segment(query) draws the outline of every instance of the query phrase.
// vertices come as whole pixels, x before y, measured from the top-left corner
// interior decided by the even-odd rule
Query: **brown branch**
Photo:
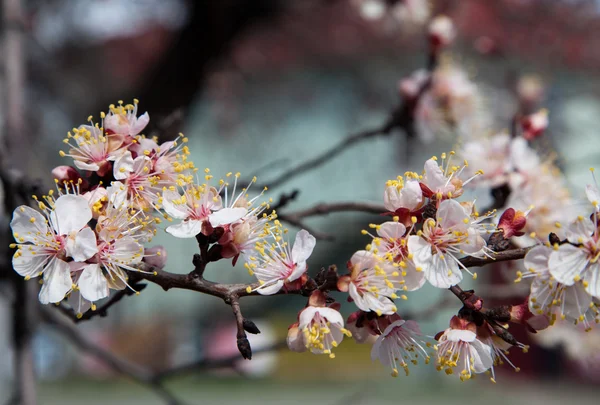
[[[376,203],[360,202],[339,202],[335,203],[320,203],[310,208],[294,212],[277,214],[279,219],[299,228],[305,229],[318,239],[327,240],[331,240],[335,239],[332,235],[318,231],[306,225],[303,219],[308,217],[317,216],[324,216],[331,213],[342,212],[362,212],[374,214],[380,214],[386,211],[384,206]]]
[[[524,248],[512,249],[500,252],[493,253],[488,257],[479,258],[475,257],[467,257],[460,260],[461,264],[466,267],[480,267],[492,263],[497,262],[517,260],[523,259],[529,250],[531,250],[534,246]]]
[[[137,365],[128,362],[91,342],[70,322],[51,309],[43,306],[39,306],[39,310],[41,317],[80,349],[86,352],[104,363],[112,369],[117,372],[132,379],[138,383],[150,389],[163,399],[168,405],[176,405],[181,403],[179,400],[163,387],[162,383],[158,380],[150,373]]]

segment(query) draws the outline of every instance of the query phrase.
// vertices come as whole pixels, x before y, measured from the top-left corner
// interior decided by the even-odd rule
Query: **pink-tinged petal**
[[[202,226],[202,221],[196,220],[185,220],[178,224],[170,226],[166,228],[166,232],[176,237],[181,238],[193,238],[201,232]]]
[[[43,270],[45,265],[48,262],[49,256],[37,254],[32,254],[32,251],[28,249],[28,246],[23,246],[14,254],[12,261],[13,268],[20,276],[33,278],[38,276]]]
[[[109,290],[107,280],[103,274],[99,264],[91,264],[86,266],[79,277],[78,284],[82,296],[86,299],[92,302],[97,301],[106,297],[109,295]]]
[[[492,367],[493,363],[492,348],[484,343],[477,339],[470,343],[470,354],[473,359],[473,368],[475,373],[480,373],[484,372]]]
[[[584,284],[580,282],[565,288],[564,294],[562,298],[562,313],[572,320],[578,320],[580,316],[586,313],[590,308],[590,304],[593,302],[589,292],[589,286],[584,288]],[[584,280],[586,280],[584,276]]]
[[[524,265],[527,270],[541,275],[545,275],[549,273],[548,264],[549,259],[553,249],[549,247],[543,245],[539,245],[530,250],[526,255],[524,259]]]
[[[297,234],[293,245],[291,254],[293,262],[296,263],[305,262],[311,255],[316,244],[316,239],[308,231],[304,230],[300,230]]]
[[[590,295],[596,298],[600,298],[600,264],[597,262],[593,264],[590,264],[586,271],[584,275],[584,281],[587,283],[585,289]]]
[[[384,238],[391,238],[398,239],[403,237],[406,231],[406,227],[401,223],[388,221],[388,222],[383,223],[377,231],[378,235]]]
[[[470,220],[463,207],[458,201],[451,199],[448,200],[444,200],[440,205],[437,212],[437,221],[444,230],[447,230],[453,227],[460,229],[466,228],[468,223],[464,223]]]
[[[467,237],[465,241],[459,245],[462,251],[470,255],[473,255],[479,252],[486,246],[486,242],[481,236],[477,230],[473,228],[468,228],[467,233]]]
[[[432,259],[431,245],[427,241],[421,237],[416,235],[409,236],[407,244],[409,253],[413,254],[413,261],[417,267],[425,268],[427,266],[431,263]]]
[[[581,276],[589,261],[584,250],[569,244],[564,244],[559,247],[559,249],[552,252],[549,259],[549,269],[552,276],[559,282],[568,286],[574,285],[575,279]]]
[[[129,135],[134,136],[139,134],[146,127],[149,122],[149,116],[147,112],[145,112],[145,113],[136,119],[134,119],[134,124],[130,126],[129,133]]]
[[[333,324],[336,324],[343,327],[344,323],[344,320],[342,316],[339,311],[336,310],[328,307],[321,307],[317,308],[317,310],[320,314],[323,317]],[[339,338],[338,342],[341,340]]]
[[[438,190],[443,188],[446,184],[447,180],[438,164],[436,160],[430,159],[425,162],[424,169],[425,171],[424,182],[434,193]]]
[[[388,186],[384,192],[384,205],[386,209],[392,212],[396,211],[399,208],[401,208],[400,195],[400,190],[395,186]]]
[[[72,282],[69,264],[59,259],[52,259],[44,272],[43,283],[39,295],[39,299],[42,304],[55,303],[62,301],[67,293],[72,289]]]
[[[67,302],[76,314],[82,314],[88,311],[91,307],[91,302],[82,297],[81,292],[77,290],[72,292],[67,300]]]
[[[144,251],[143,246],[139,244],[136,240],[131,237],[127,236],[114,241],[111,256],[113,259],[123,264],[130,265],[137,264],[141,262],[143,258],[143,253]]]
[[[274,283],[259,287],[256,291],[260,294],[263,295],[271,295],[275,294],[280,291],[284,284],[284,280],[278,280]]]
[[[591,204],[595,207],[596,211],[599,211],[600,205],[600,192],[597,186],[595,185],[588,184],[587,186],[586,184],[586,195]]]
[[[297,326],[292,326],[288,331],[286,341],[289,349],[296,352],[304,352],[307,350],[306,346],[304,342],[303,334]]]
[[[96,234],[91,228],[87,227],[76,234],[75,239],[69,238],[66,247],[66,254],[78,262],[82,262],[87,260],[94,256],[98,252]]]
[[[299,319],[299,328],[303,330],[306,326],[310,324],[319,308],[317,307],[312,306],[308,306],[300,312]]]
[[[408,266],[405,270],[407,275],[401,277],[404,282],[403,287],[406,287],[406,291],[415,291],[419,289],[424,285],[426,281],[425,276],[423,271],[416,271],[415,267],[408,262]]]
[[[459,283],[463,278],[462,273],[456,261],[446,256],[442,259],[440,254],[435,254],[432,258],[431,262],[427,263],[423,270],[425,274],[425,278],[435,287],[440,288],[448,288]]]
[[[377,256],[371,252],[363,250],[361,250],[354,253],[350,260],[351,264],[357,267],[358,271],[374,268],[374,266],[378,263]]]
[[[164,268],[166,264],[167,258],[167,250],[163,246],[160,245],[149,248],[144,249],[144,257],[143,261],[149,265],[160,269]]]
[[[233,223],[243,218],[248,212],[246,208],[237,207],[235,208],[223,208],[209,215],[209,221],[212,226],[216,227]]]
[[[127,151],[121,155],[115,160],[113,168],[113,175],[116,180],[125,180],[134,169],[134,160],[132,156],[131,152]]]
[[[50,216],[51,223],[57,234],[63,235],[67,235],[73,232],[77,232],[87,225],[92,218],[92,213],[86,198],[80,195],[69,195],[63,195],[56,200],[54,209]]]
[[[82,170],[95,172],[99,170],[100,166],[96,163],[88,163],[78,160],[75,159],[73,163],[78,169]]]
[[[535,277],[531,285],[528,306],[530,311],[534,314],[540,315],[546,313],[548,305],[552,304],[552,290],[550,289],[549,274],[548,277]],[[553,288],[557,288],[554,285]]]
[[[290,275],[288,276],[287,281],[294,281],[298,279],[306,272],[307,268],[307,262],[305,261],[299,261],[301,262],[296,262],[294,266],[294,269]]]
[[[189,215],[189,209],[187,204],[176,204],[172,202],[174,201],[181,200],[181,196],[178,192],[170,190],[164,190],[162,198],[162,207],[167,214],[172,217],[176,219],[186,219]]]
[[[33,242],[39,234],[44,235],[50,231],[45,218],[41,213],[25,205],[17,207],[14,211],[10,226],[13,232],[13,235],[17,241],[21,243],[28,242]]]
[[[400,202],[402,207],[407,208],[412,211],[416,210],[418,208],[422,205],[423,201],[423,193],[418,181],[414,180],[410,180],[405,183],[404,187],[401,191]]]
[[[385,315],[390,315],[395,313],[397,309],[393,302],[380,292],[379,297],[375,297],[373,293],[366,292],[361,295],[357,290],[355,284],[351,283],[349,286],[349,294],[353,299],[356,306],[360,309],[366,312],[380,312]],[[391,294],[394,291],[390,291]]]

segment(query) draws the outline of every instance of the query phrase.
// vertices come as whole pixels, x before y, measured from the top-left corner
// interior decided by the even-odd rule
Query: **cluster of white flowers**
[[[107,297],[112,289],[120,290],[129,287],[127,271],[143,271],[142,260],[148,268],[165,266],[166,252],[160,247],[144,249],[143,244],[151,241],[160,223],[180,221],[167,227],[165,231],[178,238],[195,237],[200,234],[208,236],[220,228],[221,257],[235,260],[241,256],[250,272],[256,275],[261,285],[257,290],[260,294],[274,294],[289,283],[301,278],[307,269],[307,260],[315,246],[315,239],[306,231],[299,232],[293,249],[282,238],[285,233],[274,212],[264,213],[269,207],[267,202],[256,203],[259,196],[250,198],[245,187],[236,194],[238,175],[227,174],[215,187],[211,185],[212,176],[207,168],[201,183],[194,164],[188,158],[187,138],[180,134],[177,140],[159,144],[141,134],[150,120],[147,112],[138,117],[138,100],[131,104],[110,105],[108,114],[101,113],[101,122],[82,125],[68,133],[65,143],[70,149],[60,152],[60,156],[72,158],[75,167],[61,166],[53,170],[57,189],[37,200],[39,211],[27,206],[20,206],[14,211],[11,226],[15,238],[13,264],[15,271],[27,279],[44,276],[39,298],[42,303],[58,303],[68,296],[70,304],[79,316],[89,309],[95,310],[95,302]],[[233,191],[228,190],[230,178],[234,178]]]
[[[598,210],[600,195],[596,184],[587,186],[586,193],[593,212],[588,217],[578,216],[565,230],[566,239],[552,245],[548,242],[544,245],[535,246],[525,257],[525,265],[526,271],[518,273],[518,282],[523,278],[533,278],[529,299],[530,310],[534,313],[547,315],[553,324],[558,318],[584,324],[585,330],[590,330],[592,323],[600,323],[598,306],[600,302],[600,227],[598,220]]]

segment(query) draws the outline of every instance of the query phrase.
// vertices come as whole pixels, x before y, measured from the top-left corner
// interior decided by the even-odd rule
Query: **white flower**
[[[567,286],[571,286],[582,279],[585,290],[593,297],[600,298],[600,263],[598,262],[600,257],[600,237],[598,228],[590,219],[579,216],[577,220],[568,227],[567,232],[567,238],[570,243],[566,243],[556,247],[550,255],[548,264],[550,273],[557,281]]]
[[[473,180],[474,184],[492,187],[496,187],[506,183],[509,176],[511,136],[506,133],[500,133],[489,137],[472,139],[466,141],[460,151],[460,157],[469,162],[469,166],[465,170],[468,176],[472,176],[476,174],[475,168],[483,172],[479,177]]]
[[[409,374],[408,363],[417,364],[417,358],[422,357],[427,365],[431,359],[423,347],[423,343],[418,337],[421,333],[417,322],[409,320],[407,321],[400,319],[389,325],[377,339],[372,348],[371,355],[372,360],[378,359],[384,365],[392,368],[392,376],[398,376],[398,367],[402,367],[407,375]]]
[[[422,287],[426,281],[422,270],[417,271],[416,267],[409,253],[407,242],[410,231],[406,233],[406,227],[400,223],[389,221],[375,227],[378,236],[373,238],[372,250],[375,254],[385,259],[394,267],[390,279],[404,291],[414,291]]]
[[[446,199],[458,198],[463,192],[463,186],[467,184],[483,172],[479,171],[475,172],[473,176],[463,181],[460,177],[468,166],[466,160],[460,165],[456,165],[452,163],[452,158],[456,153],[451,151],[447,156],[445,152],[441,156],[441,165],[438,164],[436,156],[426,161],[424,167],[424,175],[421,176],[415,173],[409,174],[413,177],[419,179],[421,187],[424,196],[430,198],[434,198],[439,201]]]
[[[122,101],[119,101],[119,106],[111,105],[109,107],[109,113],[103,118],[103,125],[106,131],[114,134],[131,136],[132,137],[139,134],[147,125],[149,122],[149,116],[147,112],[137,118],[138,104],[138,100],[134,99],[134,104],[123,105]]]
[[[258,243],[257,252],[257,260],[251,260],[246,263],[246,267],[256,276],[260,284],[256,291],[263,295],[271,295],[276,293],[283,287],[286,282],[292,282],[298,279],[306,272],[308,259],[312,253],[316,243],[316,239],[306,230],[302,230],[297,233],[292,249],[287,242],[282,242],[278,236],[272,246],[265,243]]]
[[[600,212],[600,193],[595,177],[593,168],[589,170],[591,171],[594,182],[594,184],[590,184],[586,185],[586,196],[589,201],[594,207],[596,212]]]
[[[397,288],[391,280],[392,274],[396,270],[391,264],[387,263],[371,252],[362,250],[355,252],[349,263],[350,275],[341,277],[338,283],[338,287],[341,291],[348,292],[351,297],[358,308],[366,312],[374,311],[379,315],[383,314],[388,315],[395,313],[397,309],[392,299],[398,298],[395,292]]]
[[[309,306],[300,312],[299,319],[298,329],[301,335],[297,337],[302,339],[300,342],[311,352],[317,354],[327,354],[331,357],[334,357],[332,349],[338,346],[344,336],[351,336],[350,332],[344,328],[344,321],[342,316],[336,309],[326,307]]]
[[[68,156],[74,159],[74,163],[76,167],[82,170],[97,172],[100,176],[104,176],[110,168],[109,162],[113,161],[125,151],[123,147],[123,139],[117,135],[107,135],[96,125],[82,125],[78,128],[74,128],[72,135],[70,131],[63,142],[71,147],[68,153],[60,152],[61,157]]]
[[[409,180],[405,182],[400,176],[397,180],[391,180],[386,183],[386,189],[384,195],[384,202],[385,208],[391,212],[400,215],[404,210],[410,220],[410,214],[422,208],[424,202],[422,190],[417,180]]]
[[[597,311],[590,307],[593,298],[585,291],[582,281],[567,285],[558,282],[551,274],[549,268],[549,260],[554,251],[551,247],[543,246],[536,246],[527,253],[524,260],[524,264],[526,271],[517,273],[518,281],[524,278],[533,278],[529,298],[529,309],[533,314],[545,315],[554,323],[558,314],[561,319],[568,319],[577,323],[581,322],[589,328],[590,322],[595,316]]]
[[[449,17],[442,15],[436,17],[431,21],[429,25],[428,30],[430,37],[435,41],[436,45],[446,46],[453,42],[456,36],[456,29],[452,21]]]
[[[469,270],[460,263],[458,256],[470,255],[474,256],[482,253],[486,243],[480,235],[480,231],[460,203],[454,200],[445,200],[440,205],[436,215],[437,220],[429,219],[424,222],[422,231],[417,234],[408,237],[408,249],[416,266],[417,271],[423,271],[426,279],[434,286],[440,288],[447,288],[458,283],[462,280],[461,268],[469,273]]]
[[[475,331],[475,324],[461,325],[465,322],[454,316],[451,322],[451,327],[445,330],[438,340],[437,349],[437,370],[444,370],[448,374],[452,374],[456,371],[462,381],[467,380],[471,378],[473,373],[482,373],[490,369],[493,365],[492,348],[479,340]],[[461,324],[460,329],[457,324]]]
[[[65,260],[67,256],[78,262],[82,262],[92,257],[98,252],[95,233],[86,225],[93,217],[86,198],[78,195],[66,194],[53,201],[52,210],[40,202],[40,206],[45,212],[47,218],[37,211],[27,206],[20,206],[14,211],[11,226],[17,245],[17,250],[13,257],[13,267],[16,272],[27,279],[43,275],[44,280],[39,298],[43,304],[60,302],[71,289],[73,284],[70,273],[69,265]]]

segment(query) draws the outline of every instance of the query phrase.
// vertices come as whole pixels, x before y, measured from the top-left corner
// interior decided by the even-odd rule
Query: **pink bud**
[[[523,137],[527,140],[532,140],[539,136],[541,136],[545,130],[548,126],[548,112],[545,108],[541,110],[523,118],[521,122],[522,127],[523,131]]]
[[[522,324],[526,326],[533,333],[540,330],[546,329],[550,324],[550,319],[545,315],[535,315],[529,310],[528,301],[527,299],[523,304],[512,306],[510,313],[511,318],[511,322]]]
[[[147,264],[151,266],[159,269],[163,269],[165,267],[167,259],[167,251],[163,246],[159,245],[151,248],[146,248],[144,252],[144,257],[143,261]]]
[[[51,172],[54,179],[55,179],[62,185],[64,182],[78,184],[79,182],[80,190],[86,190],[89,186],[88,182],[82,178],[78,171],[74,167],[64,165],[55,167]]]
[[[521,236],[525,233],[521,231],[526,225],[526,213],[521,211],[517,211],[512,208],[507,208],[504,212],[499,220],[498,229],[502,230],[504,238],[508,239],[513,236]]]
[[[452,21],[449,17],[441,15],[434,18],[431,22],[428,29],[431,43],[435,51],[441,48],[446,47],[451,44],[454,40],[456,36],[456,32],[455,27]]]

